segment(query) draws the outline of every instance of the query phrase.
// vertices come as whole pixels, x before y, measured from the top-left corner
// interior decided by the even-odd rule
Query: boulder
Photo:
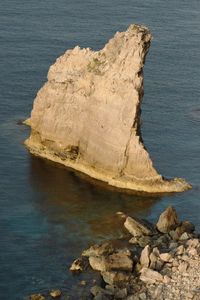
[[[140,258],[140,263],[142,267],[144,267],[148,268],[150,263],[150,256],[151,250],[149,245],[148,245],[142,250]]]
[[[107,269],[108,270],[113,270],[128,271],[132,271],[133,266],[133,262],[127,253],[120,251],[122,252],[114,253],[108,256],[106,261]]]
[[[124,225],[127,230],[135,237],[138,237],[144,235],[150,235],[152,234],[152,230],[149,228],[147,226],[137,219],[132,217],[127,217],[125,222]]]
[[[72,264],[70,268],[70,271],[76,272],[80,272],[84,271],[88,268],[89,264],[88,259],[84,257],[83,257],[76,259]]]
[[[184,232],[189,233],[190,233],[194,232],[195,228],[194,224],[190,223],[192,222],[187,221],[183,221],[176,229],[177,236],[180,237]]]
[[[169,262],[170,261],[172,257],[170,253],[162,253],[161,252],[160,257],[163,262]]]
[[[129,281],[131,276],[129,273],[123,272],[109,271],[105,271],[107,272],[101,272],[101,274],[103,278],[104,281],[110,285],[119,286],[123,285],[122,286],[126,285]]]
[[[126,250],[128,249],[124,249],[122,250],[116,251],[116,252],[110,255],[106,256],[90,256],[89,259],[90,266],[95,270],[102,271],[109,271],[113,270],[126,271],[132,271],[133,266],[133,262],[131,258],[130,257],[130,251]]]
[[[161,232],[163,233],[167,233],[171,231],[169,230],[175,229],[178,225],[179,223],[176,211],[173,207],[168,207],[160,216],[158,221],[156,225],[157,229]]]
[[[153,284],[157,282],[163,282],[163,277],[159,272],[152,270],[148,268],[143,268],[141,271],[140,280],[144,281],[142,282]]]
[[[105,257],[103,256],[99,257],[95,256],[90,256],[89,259],[90,266],[91,266],[93,270],[102,271],[106,271],[107,269],[107,261]]]

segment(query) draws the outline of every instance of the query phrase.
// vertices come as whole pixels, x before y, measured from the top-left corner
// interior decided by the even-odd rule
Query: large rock
[[[102,271],[112,271],[110,270],[116,271],[114,270],[123,271],[132,271],[133,266],[133,262],[131,258],[130,257],[130,252],[125,249],[124,251],[119,251],[110,255],[106,256],[90,256],[89,259],[90,266],[95,270]]]
[[[133,262],[132,260],[126,252],[121,252],[123,251],[117,253],[113,253],[113,254],[108,256],[107,261],[107,269],[110,270],[130,271],[132,271],[133,266]]]
[[[89,256],[89,260],[90,266],[91,266],[93,270],[102,271],[106,271],[107,269],[107,265],[106,258],[104,256],[100,257],[91,256],[90,258]]]
[[[164,180],[162,176],[157,173],[143,144],[140,132],[140,109],[143,93],[143,70],[145,58],[149,48],[152,36],[148,28],[138,25],[131,25],[126,32],[117,32],[101,51],[93,51],[88,48],[81,50],[78,46],[71,50],[66,51],[50,68],[48,74],[48,80],[40,90],[36,97],[30,119],[25,122],[31,126],[31,135],[25,143],[33,154],[40,156],[65,165],[87,174],[92,177],[104,181],[113,186],[147,192],[167,192],[182,191],[190,187],[185,181],[180,179]]]
[[[176,229],[176,233],[178,237],[179,238],[184,232],[191,233],[195,230],[195,228],[194,224],[190,223],[192,222],[187,221],[183,221]]]
[[[135,237],[139,237],[143,235],[151,235],[153,231],[144,224],[140,221],[135,218],[131,217],[127,217],[125,222],[124,225],[127,230]]]
[[[176,211],[173,207],[168,207],[160,216],[158,221],[156,225],[158,230],[163,233],[167,233],[171,230],[177,227],[179,223]]]
[[[126,285],[127,282],[129,282],[130,278],[131,275],[129,273],[121,272],[111,271],[101,272],[104,281],[110,285],[118,286],[119,285]]]
[[[88,268],[89,264],[88,259],[84,257],[83,257],[76,259],[72,264],[70,268],[70,271],[75,272],[80,272],[84,271]]]

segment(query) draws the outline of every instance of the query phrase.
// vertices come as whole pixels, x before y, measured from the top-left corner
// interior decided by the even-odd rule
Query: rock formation
[[[195,228],[193,224],[188,221],[178,222],[174,222],[172,231],[171,227],[172,221],[177,214],[174,208],[169,207],[160,215],[159,220],[163,219],[163,215],[168,217],[165,220],[165,233],[161,232],[157,229],[157,224],[151,226],[155,232],[149,232],[149,241],[145,247],[140,245],[141,236],[135,236],[135,232],[137,232],[139,224],[142,229],[144,221],[138,219],[136,223],[132,223],[132,227],[136,227],[133,233],[135,239],[135,243],[126,243],[124,238],[121,239],[121,246],[114,241],[109,241],[99,245],[94,245],[84,251],[79,259],[80,262],[88,257],[88,264],[83,273],[88,273],[92,270],[98,270],[103,280],[99,285],[95,284],[90,290],[94,300],[102,299],[107,300],[123,299],[126,300],[149,300],[160,299],[158,300],[171,299],[177,300],[184,299],[191,299],[196,300],[200,299],[199,291],[200,281],[199,271],[200,265],[200,243],[199,234],[194,232]],[[176,231],[178,235],[172,237],[171,232]],[[72,264],[71,271],[76,272],[77,268],[73,268],[74,264]],[[95,266],[94,261],[98,261],[98,268]],[[146,232],[143,232],[143,236],[146,237]],[[183,234],[183,224],[187,224],[184,228]],[[131,217],[127,216],[126,220]],[[127,229],[125,220],[124,224]]]
[[[149,48],[152,36],[147,27],[137,25],[131,25],[126,32],[117,32],[101,51],[93,51],[88,48],[81,50],[78,46],[71,50],[66,51],[50,68],[48,74],[48,80],[37,94],[31,116],[26,122],[31,126],[31,135],[25,143],[33,154],[49,159],[87,174],[92,177],[103,181],[111,185],[121,188],[153,193],[183,191],[190,187],[183,179],[165,180],[155,169],[142,141],[140,130],[140,109],[143,93],[143,70],[145,58]]]

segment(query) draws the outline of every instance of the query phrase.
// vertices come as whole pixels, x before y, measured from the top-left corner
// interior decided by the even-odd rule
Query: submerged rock
[[[30,296],[29,299],[32,300],[45,300],[46,298],[41,294],[34,294]]]
[[[59,290],[52,290],[50,293],[51,297],[55,299],[55,298],[59,298],[61,295],[61,291]]]
[[[143,144],[140,131],[140,109],[143,93],[143,69],[146,55],[149,48],[152,36],[147,27],[140,25],[131,25],[126,32],[117,32],[101,51],[93,51],[88,48],[81,50],[78,46],[71,50],[66,51],[50,68],[48,74],[48,80],[37,94],[31,115],[26,124],[31,125],[31,135],[25,143],[32,153],[37,155],[68,166],[119,188],[155,193],[159,192],[179,192],[187,189],[191,186],[181,179],[167,180],[157,173]]]

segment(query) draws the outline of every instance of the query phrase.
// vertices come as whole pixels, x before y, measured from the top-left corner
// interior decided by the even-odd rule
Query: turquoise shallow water
[[[82,249],[93,242],[121,235],[121,225],[115,215],[118,210],[155,221],[159,213],[170,204],[174,205],[182,218],[190,219],[200,229],[200,105],[200,87],[199,83],[200,73],[200,4],[198,0],[153,1],[123,0],[100,0],[70,1],[7,0],[0,3],[0,158],[0,298],[9,300],[22,299],[25,295],[38,291],[45,291],[53,287],[65,289],[69,294],[74,295],[76,291],[76,284],[82,279],[72,276],[67,270],[69,265]],[[177,176],[186,178],[193,185],[193,189],[185,193],[159,197],[141,197],[114,192],[95,185],[87,181],[79,175],[32,156],[24,149],[23,142],[29,133],[29,129],[23,126],[16,126],[18,119],[24,119],[29,115],[36,92],[45,81],[48,68],[66,49],[79,45],[99,49],[116,31],[125,30],[130,23],[143,23],[151,28],[154,38],[146,61],[145,72],[145,93],[142,109],[142,132],[145,143],[158,170],[167,177]]]

